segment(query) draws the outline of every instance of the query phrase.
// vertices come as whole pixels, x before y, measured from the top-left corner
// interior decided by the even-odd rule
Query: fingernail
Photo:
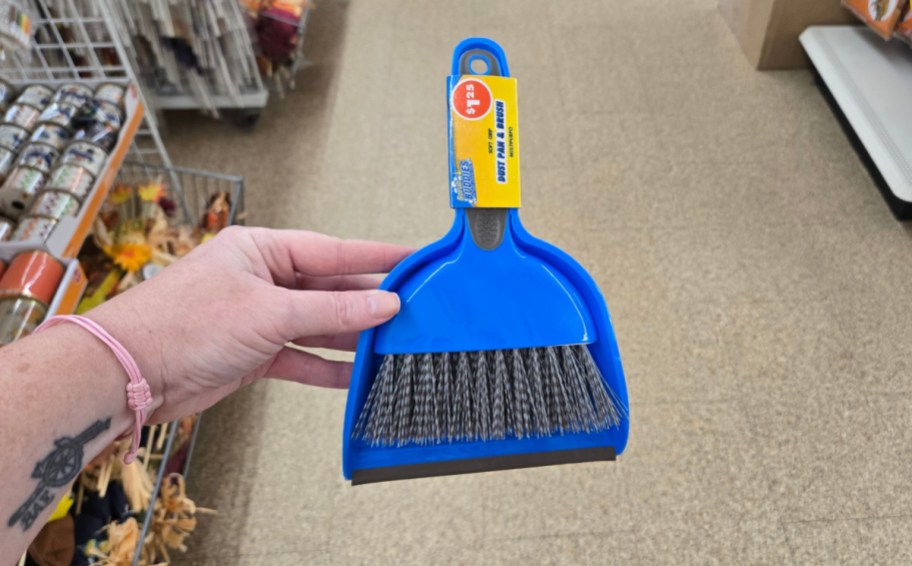
[[[370,295],[368,299],[370,312],[373,317],[380,319],[385,319],[391,317],[399,311],[400,305],[399,296],[393,293],[381,291]]]

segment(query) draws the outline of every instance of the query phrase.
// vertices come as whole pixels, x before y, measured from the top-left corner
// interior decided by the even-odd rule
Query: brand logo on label
[[[482,118],[490,111],[492,104],[492,94],[488,86],[482,81],[475,79],[466,79],[459,82],[453,90],[451,103],[453,111],[463,118],[469,120],[476,120]]]
[[[454,177],[451,183],[453,189],[457,200],[469,203],[474,206],[477,201],[476,185],[474,167],[471,159],[460,160],[459,167],[459,171]]]

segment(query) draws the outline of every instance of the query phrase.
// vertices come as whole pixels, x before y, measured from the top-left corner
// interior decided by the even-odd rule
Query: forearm
[[[14,563],[43,525],[82,468],[98,453],[133,425],[134,413],[127,408],[125,392],[127,376],[109,349],[93,336],[75,325],[63,324],[0,349],[0,449],[0,476],[4,484],[0,494],[0,564]]]
[[[400,310],[396,294],[376,290],[377,280],[371,274],[385,273],[413,250],[376,242],[344,241],[308,232],[229,228],[156,276],[92,310],[87,316],[113,337],[133,358],[152,391],[151,422],[162,422],[204,410],[240,387],[265,376],[318,385],[344,387],[351,369],[349,364],[284,347],[290,340],[302,346],[354,349],[359,331],[385,322]],[[89,332],[71,323],[61,323],[0,350],[0,565],[14,563],[47,519],[75,477],[91,459],[134,424],[134,414],[127,408],[127,374],[110,350]],[[54,466],[53,486],[45,481],[49,456],[70,466]]]

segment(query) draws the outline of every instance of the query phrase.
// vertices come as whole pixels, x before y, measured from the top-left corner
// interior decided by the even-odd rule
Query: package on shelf
[[[20,251],[10,262],[0,261],[0,328],[0,346],[5,345],[28,335],[46,318],[58,314],[69,314],[75,311],[87,285],[87,277],[77,259],[61,260],[53,257],[46,251],[36,249]]]
[[[27,85],[5,116],[14,117],[10,112],[18,106],[35,109],[21,100],[27,91],[35,104],[44,103],[43,120],[36,121],[28,134],[31,143],[21,140],[23,126],[9,123],[0,125],[0,166],[3,166],[3,147],[16,143],[23,152],[15,168],[11,169],[0,193],[0,207],[9,212],[19,212],[18,225],[0,244],[0,259],[8,260],[24,249],[43,249],[60,258],[72,258],[76,256],[90,230],[99,210],[116,178],[120,166],[142,119],[144,110],[135,85],[97,82],[62,85],[56,93],[44,87],[50,94],[34,85]],[[74,131],[72,136],[58,128],[66,123],[68,103],[90,95],[94,97],[86,124]],[[0,221],[0,241],[9,229],[10,220]]]
[[[843,5],[847,8],[879,35],[886,40],[891,38],[904,9],[908,7],[908,0],[842,0]]]

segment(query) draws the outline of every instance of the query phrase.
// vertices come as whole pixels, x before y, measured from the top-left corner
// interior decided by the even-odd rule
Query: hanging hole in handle
[[[480,75],[486,75],[490,73],[491,66],[487,57],[480,55],[474,55],[470,57],[468,64],[469,69],[473,74]]]

